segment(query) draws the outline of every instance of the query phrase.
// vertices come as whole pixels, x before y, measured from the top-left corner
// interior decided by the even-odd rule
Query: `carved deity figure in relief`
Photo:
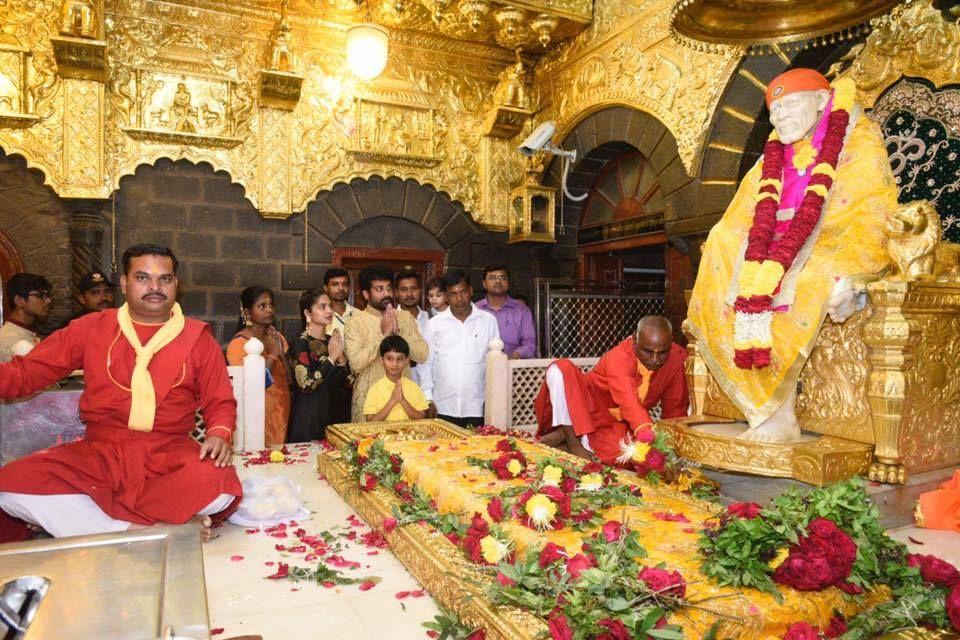
[[[0,73],[0,113],[15,113],[19,110],[20,92],[12,80],[6,75]]]
[[[168,111],[169,115],[170,126],[177,132],[193,133],[197,133],[197,111],[192,104],[192,95],[185,83],[179,83],[171,105]]]
[[[96,10],[93,0],[63,0],[62,11],[61,34],[70,36],[86,38],[96,38]]]
[[[494,100],[497,105],[525,109],[530,109],[530,102],[527,84],[527,70],[518,55],[516,63],[501,71],[499,82],[494,91]]]
[[[275,36],[271,40],[269,69],[284,72],[295,72],[295,60],[291,45],[292,41],[291,28],[287,18],[285,14],[281,19],[277,27]]]
[[[792,442],[802,437],[795,411],[798,378],[825,318],[842,324],[865,302],[862,279],[854,276],[878,273],[890,264],[886,243],[888,217],[897,209],[897,190],[879,127],[864,116],[855,101],[857,89],[850,79],[839,79],[832,85],[815,70],[798,68],[784,73],[769,84],[766,99],[774,132],[765,144],[762,159],[748,172],[721,220],[713,227],[707,240],[689,308],[688,323],[713,379],[750,422],[739,438],[765,442]]]

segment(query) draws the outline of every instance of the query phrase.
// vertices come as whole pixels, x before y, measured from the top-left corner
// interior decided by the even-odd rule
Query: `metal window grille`
[[[598,357],[627,337],[635,333],[637,323],[644,315],[663,314],[665,307],[663,293],[611,291],[608,284],[606,292],[597,283],[552,281],[538,278],[535,305],[535,311],[542,338],[542,352],[548,357]]]

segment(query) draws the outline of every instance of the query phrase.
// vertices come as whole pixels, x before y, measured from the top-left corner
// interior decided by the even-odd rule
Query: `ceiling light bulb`
[[[380,75],[386,66],[388,51],[388,35],[385,29],[377,25],[371,24],[360,24],[349,29],[346,34],[347,40],[346,48],[348,67],[354,75],[363,80],[370,80]]]

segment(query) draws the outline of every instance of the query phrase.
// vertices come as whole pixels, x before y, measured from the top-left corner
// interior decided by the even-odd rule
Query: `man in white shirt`
[[[400,308],[412,315],[416,321],[422,336],[426,337],[428,322],[430,318],[430,314],[419,306],[422,300],[422,288],[419,274],[415,271],[407,269],[396,274],[394,288]],[[420,386],[421,379],[420,372],[423,368],[425,363],[417,363],[411,361],[410,376]]]
[[[11,311],[0,329],[0,362],[9,362],[13,356],[13,346],[19,342],[26,341],[34,346],[41,340],[36,332],[38,324],[47,318],[51,304],[51,285],[44,277],[29,273],[20,273],[12,276],[5,286]]]
[[[323,281],[324,291],[330,299],[334,314],[333,320],[327,327],[326,332],[330,336],[336,328],[343,336],[345,324],[358,310],[347,302],[350,292],[350,280],[349,273],[342,268],[334,267],[325,272]]]
[[[465,272],[453,269],[444,276],[444,285],[449,305],[447,309],[429,320],[427,332],[429,357],[420,374],[420,386],[427,398],[434,403],[440,418],[463,427],[483,425],[486,356],[489,342],[500,335],[494,315],[479,310],[472,302],[473,291]]]

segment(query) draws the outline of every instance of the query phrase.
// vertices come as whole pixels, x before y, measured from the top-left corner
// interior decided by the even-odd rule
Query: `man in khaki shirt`
[[[379,356],[379,347],[382,340],[388,335],[401,335],[407,342],[410,349],[410,359],[417,362],[426,362],[429,353],[427,345],[419,330],[416,320],[406,311],[395,308],[392,283],[393,273],[385,267],[375,266],[364,269],[359,276],[361,293],[367,302],[366,309],[354,314],[346,324],[344,330],[345,351],[350,365],[355,375],[352,408],[352,422],[364,422],[363,408],[368,389],[385,375]],[[410,378],[409,366],[403,373]]]

